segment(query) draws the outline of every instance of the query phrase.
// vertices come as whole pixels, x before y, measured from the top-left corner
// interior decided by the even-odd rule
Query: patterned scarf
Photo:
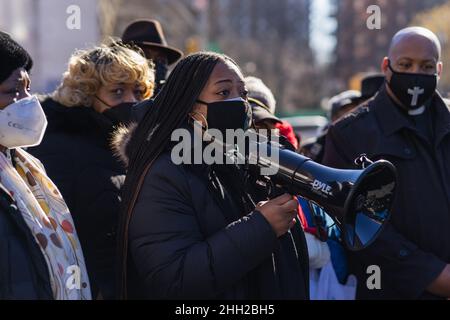
[[[0,151],[0,182],[13,198],[23,218],[39,246],[47,264],[54,298],[58,300],[91,300],[90,286],[83,255],[70,213],[60,193],[54,184],[47,176],[40,162],[22,149],[18,148],[14,151],[8,150],[6,155]]]

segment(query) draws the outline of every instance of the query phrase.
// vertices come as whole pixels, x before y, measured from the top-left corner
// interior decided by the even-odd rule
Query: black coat
[[[42,104],[48,120],[48,127],[42,142],[38,147],[30,148],[28,151],[43,162],[48,174],[62,194],[72,215],[84,254],[94,298],[99,288],[104,299],[113,298],[115,294],[116,232],[117,224],[117,219],[120,203],[120,190],[125,178],[125,169],[119,159],[114,156],[110,143],[113,126],[111,121],[91,108],[79,107],[68,108],[57,103],[50,98],[46,98]]]
[[[306,242],[299,223],[291,232],[278,239],[269,223],[260,212],[240,212],[239,207],[231,197],[233,191],[222,185],[222,197],[217,198],[207,181],[211,167],[204,165],[176,165],[171,161],[170,152],[166,151],[155,161],[146,175],[132,214],[127,235],[129,256],[128,273],[128,298],[168,299],[305,299],[309,298],[308,257]]]
[[[408,299],[437,298],[425,290],[436,279],[450,260],[450,109],[437,93],[430,104],[435,125],[435,134],[434,145],[426,143],[409,116],[397,107],[383,88],[375,98],[364,104],[356,111],[331,127],[328,133],[323,164],[339,168],[352,168],[354,158],[365,152],[373,161],[382,158],[390,161],[396,166],[398,173],[397,191],[393,205],[391,222],[376,242],[367,249],[353,256],[352,264],[359,279],[357,297],[364,299]],[[366,283],[368,278],[367,269],[369,265],[378,265],[381,270],[381,290],[367,290]]]
[[[15,300],[20,299],[35,300],[39,299],[52,300],[53,298],[47,265],[44,257],[32,234],[18,209],[14,201],[4,189],[0,185],[0,300],[11,299]]]

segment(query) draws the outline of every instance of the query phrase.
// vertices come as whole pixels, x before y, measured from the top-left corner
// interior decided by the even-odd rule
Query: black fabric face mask
[[[391,82],[387,82],[393,93],[409,111],[414,111],[423,107],[426,102],[431,99],[436,90],[438,75],[436,74],[430,75],[426,74],[397,72],[392,69],[390,60],[388,66],[392,73]]]
[[[154,96],[155,95],[160,92],[166,81],[167,76],[168,72],[168,66],[166,63],[162,62],[156,62],[155,65],[155,86],[156,84],[155,92]]]
[[[115,125],[124,124],[128,124],[132,119],[132,107],[136,104],[134,103],[121,103],[121,104],[111,107],[103,112],[102,114],[106,117]]]
[[[207,106],[207,123],[208,129],[217,129],[222,133],[223,137],[226,137],[226,129],[232,129],[234,130],[241,129],[245,131],[249,129],[251,124],[252,118],[251,108],[247,101],[239,98],[237,99],[233,99],[208,103],[198,100],[196,101]]]

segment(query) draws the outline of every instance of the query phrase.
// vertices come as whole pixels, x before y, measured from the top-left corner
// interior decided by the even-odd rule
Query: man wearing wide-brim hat
[[[122,40],[124,43],[136,45],[142,49],[147,59],[151,60],[155,63],[156,77],[156,91],[159,91],[164,83],[167,76],[169,66],[175,64],[183,55],[182,51],[176,48],[169,46],[165,38],[161,24],[156,20],[138,20],[129,24],[125,29],[122,36]]]

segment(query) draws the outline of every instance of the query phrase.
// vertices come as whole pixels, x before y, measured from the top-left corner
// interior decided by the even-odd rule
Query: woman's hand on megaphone
[[[284,194],[280,196],[275,198],[268,201],[258,203],[256,208],[266,219],[272,227],[278,238],[279,237],[285,234],[295,223],[295,218],[297,214],[298,207],[298,203],[294,196],[288,194]]]

